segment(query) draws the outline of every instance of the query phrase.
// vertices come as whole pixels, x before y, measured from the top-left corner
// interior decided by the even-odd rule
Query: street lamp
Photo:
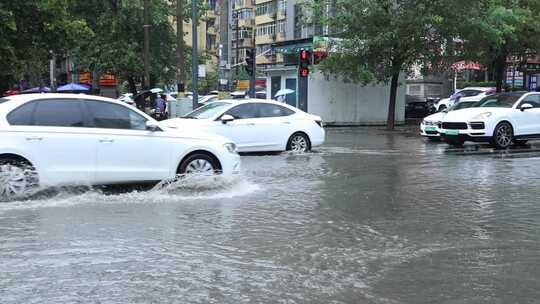
[[[197,0],[192,0],[192,93],[193,91],[192,99],[193,109],[196,109],[198,106],[198,38],[197,31],[198,21]]]

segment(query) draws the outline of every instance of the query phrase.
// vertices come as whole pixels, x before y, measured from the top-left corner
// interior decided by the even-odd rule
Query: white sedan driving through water
[[[29,94],[0,98],[0,200],[21,198],[40,187],[71,185],[96,185],[156,182],[175,177],[179,174],[201,173],[206,174],[220,173],[227,174],[237,173],[240,168],[240,159],[236,151],[236,145],[229,140],[219,136],[195,132],[180,133],[159,126],[157,121],[140,111],[121,102],[106,98],[80,94]]]
[[[255,99],[246,99],[244,100],[221,100],[207,104],[180,118],[171,119],[160,122],[163,126],[177,129],[182,133],[197,130],[220,135],[229,139],[236,143],[239,152],[266,152],[290,150],[296,152],[308,152],[312,147],[322,145],[325,139],[325,131],[320,117],[306,113],[298,109],[285,104],[269,100]]]
[[[501,149],[506,148],[513,144],[524,144],[529,140],[536,139],[540,139],[540,93],[534,92],[514,92],[497,94],[486,97],[473,107],[450,112],[442,119],[440,132],[443,139],[451,145],[460,146],[466,141],[481,142],[489,143],[495,147]]]

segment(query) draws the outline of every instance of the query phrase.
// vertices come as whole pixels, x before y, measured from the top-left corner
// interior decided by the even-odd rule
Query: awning
[[[303,39],[294,40],[279,42],[272,44],[272,50],[274,53],[287,54],[296,54],[303,50],[307,50],[311,52],[313,49],[313,38],[307,38]]]

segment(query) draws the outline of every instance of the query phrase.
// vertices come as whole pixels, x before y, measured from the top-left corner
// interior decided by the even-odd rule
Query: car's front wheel
[[[290,138],[287,145],[287,150],[289,151],[301,153],[305,152],[309,152],[311,149],[311,145],[309,139],[306,134],[300,133],[294,133]]]
[[[9,200],[25,198],[33,194],[39,185],[37,172],[33,166],[29,162],[22,160],[7,158],[5,159],[0,159],[0,200]]]
[[[180,174],[206,174],[210,175],[220,172],[220,167],[218,161],[214,158],[209,155],[200,153],[195,154],[191,155],[182,161],[177,173]]]
[[[512,143],[513,141],[513,129],[511,125],[506,122],[502,122],[498,124],[494,130],[492,141],[492,144],[495,148],[500,149],[505,149],[509,147]]]

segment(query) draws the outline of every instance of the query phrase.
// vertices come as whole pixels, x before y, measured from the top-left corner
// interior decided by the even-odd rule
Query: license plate
[[[447,135],[459,135],[459,131],[457,130],[446,130],[445,133]]]
[[[435,127],[427,127],[426,126],[425,131],[430,132],[436,132],[437,130],[437,128]]]

